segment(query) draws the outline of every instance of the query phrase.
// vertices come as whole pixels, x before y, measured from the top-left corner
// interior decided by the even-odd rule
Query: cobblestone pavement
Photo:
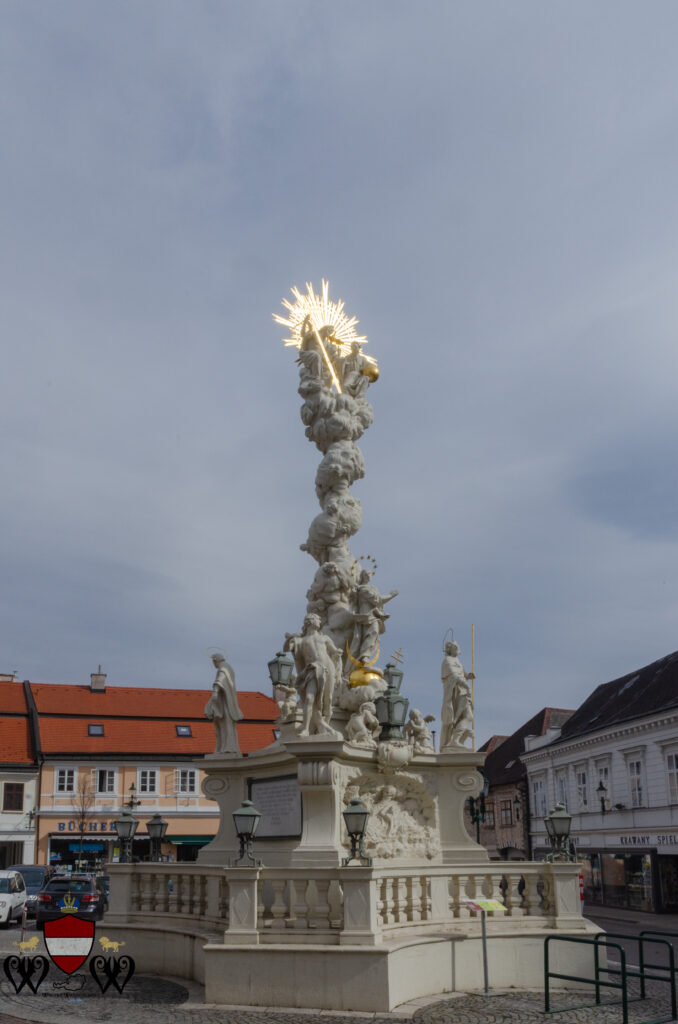
[[[506,992],[487,995],[477,994],[457,995],[433,1001],[420,1000],[384,1015],[311,1011],[215,1007],[203,1003],[201,987],[194,983],[176,979],[135,976],[121,994],[100,996],[90,977],[78,973],[56,989],[50,974],[37,995],[15,994],[5,981],[0,986],[0,1024],[25,1024],[29,1021],[50,1024],[68,1020],[72,1024],[98,1024],[122,1019],[130,1024],[329,1024],[365,1024],[366,1020],[424,1024],[544,1024],[545,1019],[559,1024],[618,1024],[622,1018],[620,1001],[599,1007],[591,1006],[592,992],[574,993],[555,992],[551,1007],[560,1011],[554,1016],[545,1018],[543,994],[539,992]],[[629,1002],[629,1023],[669,1018],[668,986],[654,985],[647,1000]]]

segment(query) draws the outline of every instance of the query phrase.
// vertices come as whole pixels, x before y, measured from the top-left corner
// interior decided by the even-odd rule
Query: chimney
[[[106,684],[106,674],[102,672],[102,668],[100,664],[98,668],[98,673],[93,673],[90,675],[91,683],[91,692],[104,692]]]

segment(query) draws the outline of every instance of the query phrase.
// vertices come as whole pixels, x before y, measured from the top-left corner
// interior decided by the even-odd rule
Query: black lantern
[[[599,795],[601,807],[601,813],[604,815],[606,812],[606,799],[607,789],[601,777],[596,791]]]
[[[551,853],[547,855],[547,859],[552,861],[559,860],[569,861],[574,859],[569,838],[572,817],[567,811],[563,803],[557,803],[548,816],[543,818],[552,848]]]
[[[278,685],[288,685],[290,681],[294,667],[294,662],[289,658],[285,656],[282,652],[278,652],[273,660],[268,662],[268,669],[270,678],[274,687]]]
[[[520,820],[520,809],[521,803],[520,799],[517,794],[514,798],[513,803],[515,814],[516,821],[519,822]]]
[[[168,827],[168,823],[163,819],[158,812],[146,823],[147,831],[151,841],[151,855],[150,859],[153,861],[161,861],[161,844]]]
[[[379,739],[382,741],[403,740],[401,729],[405,722],[410,701],[399,695],[403,676],[403,672],[392,663],[388,663],[384,671],[384,677],[387,683],[386,692],[375,700],[375,705],[377,718],[382,727]]]
[[[359,859],[367,866],[372,866],[372,858],[366,856],[363,847],[363,841],[369,816],[369,812],[358,798],[353,798],[350,802],[348,808],[342,813],[351,842],[351,850],[349,856],[343,859],[342,865],[346,866],[351,860]]]
[[[261,861],[254,858],[252,851],[252,840],[258,828],[261,814],[249,800],[244,800],[239,809],[232,813],[236,832],[240,841],[240,848],[239,857],[233,861],[231,866],[236,866],[246,858],[251,866],[261,867]]]
[[[120,815],[119,819],[115,820],[113,824],[121,844],[121,850],[120,863],[128,863],[130,860],[130,855],[131,843],[138,826],[138,822],[130,812],[130,811],[124,808]]]

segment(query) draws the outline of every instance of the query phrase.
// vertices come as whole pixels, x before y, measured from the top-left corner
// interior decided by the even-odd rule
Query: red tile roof
[[[4,714],[13,713],[11,712],[27,714],[28,712],[23,685],[21,682],[13,681],[0,681],[0,713]]]
[[[40,717],[40,733],[43,752],[46,756],[80,754],[97,754],[185,755],[195,757],[215,752],[215,734],[213,725],[208,720],[190,721],[192,737],[177,737],[175,721],[122,718],[106,718],[94,715],[90,717]],[[241,750],[244,754],[274,742],[273,722],[263,724],[244,722],[237,725]],[[88,724],[103,724],[104,736],[89,736]],[[179,722],[186,721],[185,715]]]
[[[6,764],[33,764],[32,748],[28,717],[4,717],[0,718],[0,762]]]
[[[88,685],[30,683],[31,689],[39,714],[110,716],[140,718],[145,717],[169,719],[178,723],[189,720],[204,720],[204,709],[212,690],[154,688],[142,687],[108,687],[102,692],[92,692]],[[276,701],[260,692],[238,691],[239,704],[245,718],[273,722],[279,713]]]

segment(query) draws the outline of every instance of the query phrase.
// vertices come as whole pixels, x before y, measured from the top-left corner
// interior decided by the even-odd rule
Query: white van
[[[21,920],[26,898],[26,888],[21,874],[13,870],[0,870],[0,927],[7,927],[12,919]]]

